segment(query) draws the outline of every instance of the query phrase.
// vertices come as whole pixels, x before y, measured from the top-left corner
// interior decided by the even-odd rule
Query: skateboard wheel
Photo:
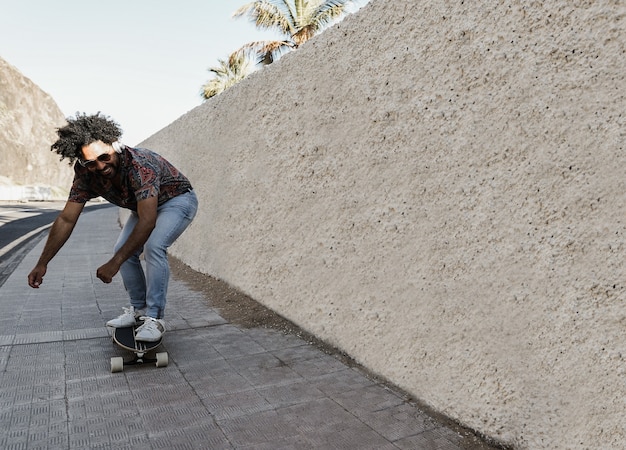
[[[160,352],[156,354],[156,359],[157,359],[156,363],[156,367],[166,367],[168,364],[168,353],[166,352]]]
[[[124,363],[124,361],[122,357],[112,357],[111,360],[111,372],[114,373],[123,371]]]

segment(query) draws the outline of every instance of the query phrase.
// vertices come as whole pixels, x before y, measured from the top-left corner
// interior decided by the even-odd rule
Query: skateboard
[[[124,349],[134,353],[134,358],[130,360],[126,360],[122,357],[111,357],[111,373],[122,372],[125,366],[147,363],[155,363],[157,367],[166,367],[168,364],[168,352],[157,352],[154,358],[147,357],[147,353],[152,351],[161,345],[162,338],[155,342],[150,342],[136,341],[135,336],[135,330],[139,325],[113,329],[112,339],[115,344]]]

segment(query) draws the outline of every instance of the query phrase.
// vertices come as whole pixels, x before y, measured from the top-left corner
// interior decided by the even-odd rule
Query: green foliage
[[[348,13],[348,8],[359,3],[359,0],[256,0],[241,7],[232,15],[236,18],[247,17],[259,28],[277,31],[285,39],[272,41],[258,41],[247,44],[231,54],[228,60],[219,60],[220,66],[208,70],[214,74],[214,78],[203,85],[201,95],[204,100],[214,96],[240,81],[254,71],[258,65],[270,64],[284,53],[296,49],[301,45]]]
[[[282,52],[295,49],[322,31],[329,25],[340,19],[346,14],[348,6],[354,4],[354,0],[256,0],[241,7],[234,13],[232,17],[248,17],[258,28],[277,31],[284,39],[280,41],[258,42],[249,44],[245,47],[255,49],[264,61],[272,60]]]
[[[220,66],[211,68],[208,70],[214,74],[214,78],[206,82],[202,87],[201,95],[204,100],[208,99],[222,92],[231,86],[242,80],[255,70],[256,62],[254,53],[240,49],[232,53],[227,60],[218,60]]]

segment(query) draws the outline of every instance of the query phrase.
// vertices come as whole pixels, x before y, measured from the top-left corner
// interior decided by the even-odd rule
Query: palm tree
[[[349,12],[349,8],[363,2],[365,0],[256,0],[241,7],[232,16],[236,18],[247,16],[260,28],[277,30],[285,39],[278,41],[258,41],[247,44],[231,54],[228,60],[218,60],[221,66],[208,69],[216,76],[202,86],[200,95],[205,100],[218,94],[240,81],[254,71],[258,64],[270,64],[283,53],[295,49]]]
[[[256,51],[264,64],[270,64],[276,57],[285,52],[297,48],[301,45],[347,13],[347,8],[356,2],[353,0],[256,0],[241,7],[232,16],[236,18],[247,15],[258,28],[276,30],[286,39],[279,41],[260,41],[247,44],[241,49],[248,49]]]
[[[208,81],[202,86],[200,94],[204,101],[222,92],[228,88],[242,80],[255,70],[255,66],[259,63],[255,52],[242,48],[232,53],[227,60],[218,59],[220,66],[209,68],[209,71],[215,75],[214,78]]]

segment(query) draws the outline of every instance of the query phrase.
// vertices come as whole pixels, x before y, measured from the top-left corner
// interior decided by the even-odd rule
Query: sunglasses
[[[95,167],[97,162],[101,162],[105,163],[110,161],[112,157],[112,154],[108,153],[104,153],[100,155],[99,155],[96,160],[84,160],[79,158],[78,161],[80,165],[86,168],[90,169]]]

